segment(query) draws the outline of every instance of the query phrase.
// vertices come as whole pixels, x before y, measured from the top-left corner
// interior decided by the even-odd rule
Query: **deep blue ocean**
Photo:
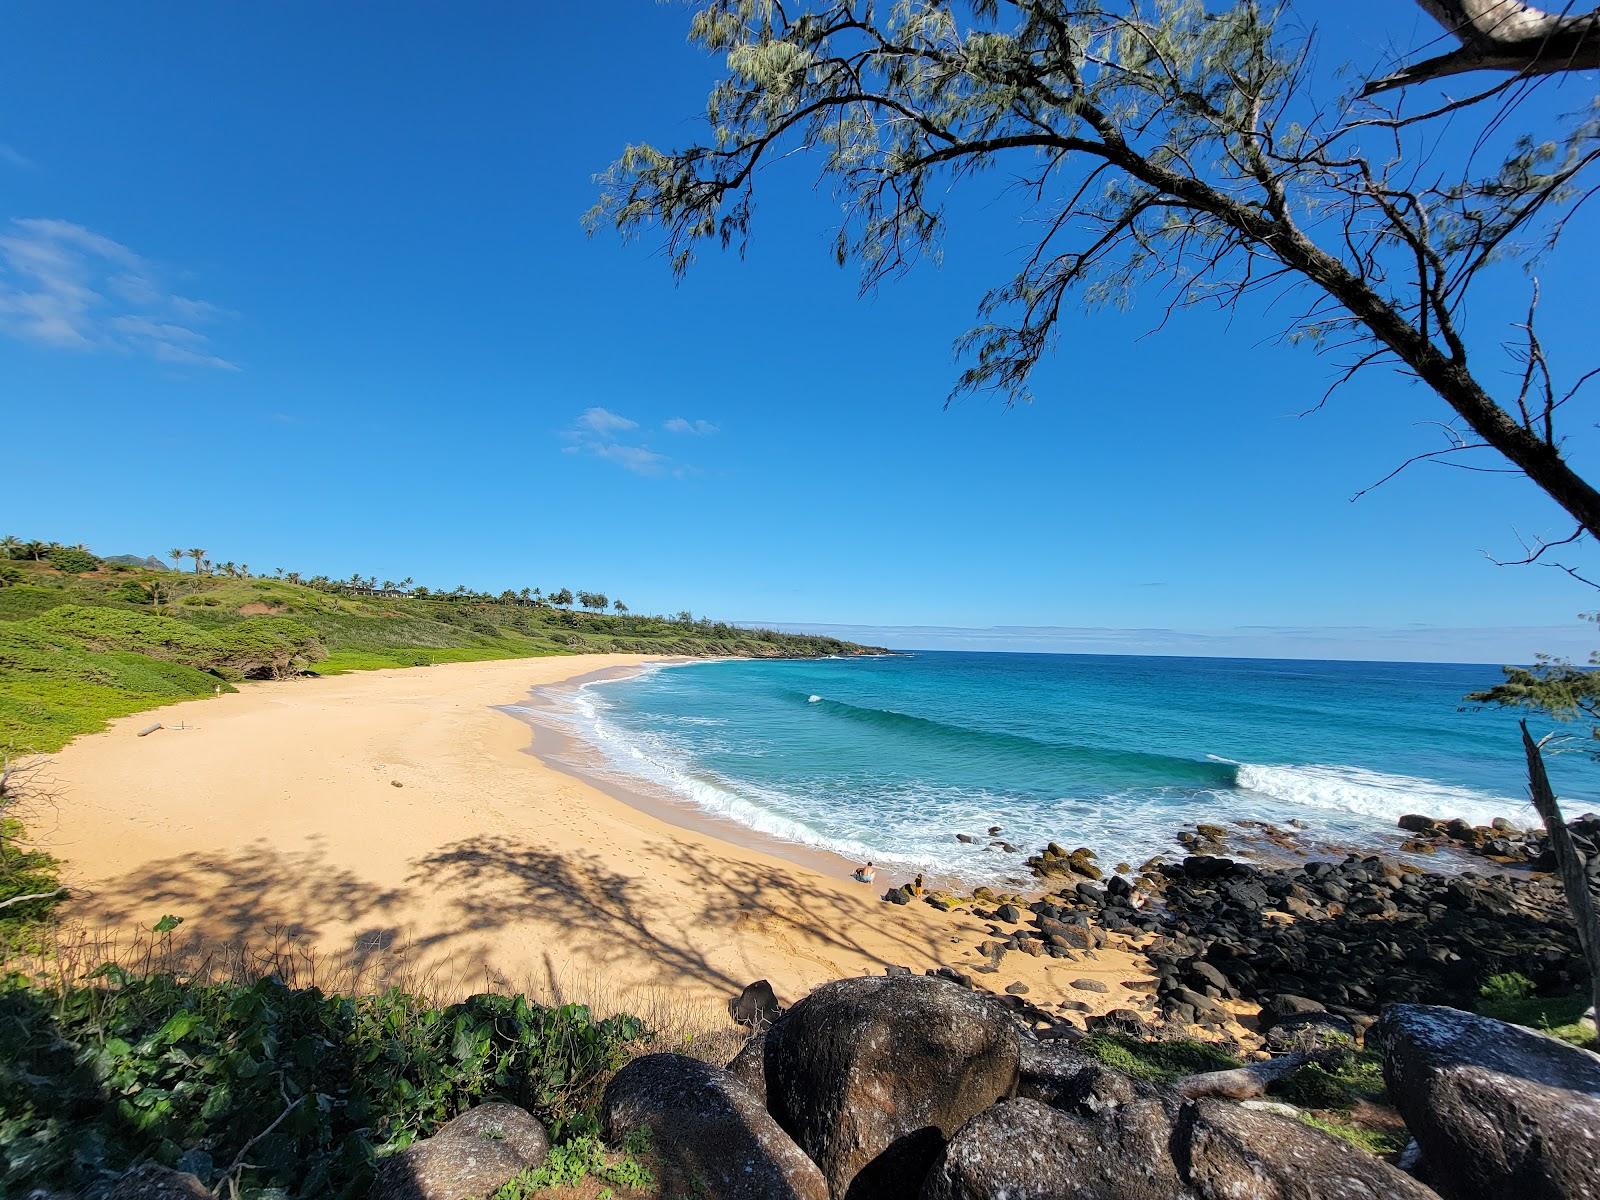
[[[1301,819],[1313,834],[1360,841],[1396,841],[1395,819],[1404,812],[1531,823],[1515,716],[1465,705],[1464,695],[1499,679],[1495,667],[1429,664],[920,652],[881,658],[719,662],[654,669],[632,679],[588,684],[567,700],[566,719],[604,756],[601,771],[776,837],[860,859],[977,879],[1014,875],[1018,858],[987,848],[989,826],[1002,826],[1004,838],[1031,853],[1048,840],[1091,847],[1108,863],[1175,851],[1174,833],[1201,821]],[[1555,760],[1555,784],[1580,812],[1600,787],[1600,768],[1575,752]],[[957,831],[979,837],[975,846],[956,841]]]

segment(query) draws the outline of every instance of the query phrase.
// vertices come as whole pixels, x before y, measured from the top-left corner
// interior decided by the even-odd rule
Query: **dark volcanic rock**
[[[1089,1117],[1116,1106],[1156,1095],[1156,1089],[1107,1066],[1097,1059],[1058,1041],[1041,1042],[1030,1038],[1022,1038],[1018,1095],[1079,1116]]]
[[[1009,1016],[992,1000],[932,977],[851,978],[822,985],[784,1014],[768,1031],[765,1055],[768,1107],[776,1121],[821,1168],[834,1199],[912,1197],[947,1138],[973,1115],[1016,1092],[1020,1052],[1018,1033]]]
[[[474,1107],[445,1124],[434,1134],[381,1161],[371,1192],[372,1200],[474,1200],[491,1196],[518,1172],[540,1166],[548,1154],[549,1142],[542,1124],[525,1110],[510,1104],[491,1102]]]
[[[665,1195],[696,1196],[711,1200],[827,1200],[827,1186],[820,1172],[768,1114],[757,1095],[730,1072],[682,1055],[651,1054],[632,1061],[615,1076],[605,1090],[601,1108],[608,1138],[615,1142],[640,1129],[648,1128]]]
[[[119,1176],[106,1195],[106,1200],[213,1200],[213,1195],[195,1175],[154,1164],[147,1164],[134,1168]]]
[[[1600,1196],[1600,1058],[1537,1033],[1480,1016],[1437,1006],[1397,1005],[1388,1010],[1374,1031],[1384,1046],[1384,1073],[1390,1096],[1422,1150],[1428,1172],[1443,1194],[1456,1200],[1514,1196],[1522,1200],[1549,1200]]]
[[[1185,1106],[1179,1117],[1175,1150],[1184,1179],[1198,1196],[1211,1200],[1437,1200],[1435,1193],[1398,1169],[1339,1140],[1296,1121],[1217,1100],[1201,1100]]]
[[[738,997],[729,1001],[730,1014],[735,1022],[759,1028],[773,1021],[781,1014],[782,1008],[769,982],[764,978],[746,986]]]
[[[1091,1119],[1076,1118],[1027,1098],[996,1104],[962,1126],[928,1174],[921,1200],[1176,1200],[1194,1195],[1183,1188],[1167,1149],[1173,1126],[1165,1109],[1158,1101],[1142,1100]]]
[[[734,1058],[727,1064],[726,1069],[754,1092],[761,1100],[764,1106],[766,1093],[764,1069],[764,1058],[766,1031],[764,1027],[749,1037]]]

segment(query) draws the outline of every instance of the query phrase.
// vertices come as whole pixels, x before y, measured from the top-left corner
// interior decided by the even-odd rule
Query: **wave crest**
[[[1282,766],[1243,763],[1236,766],[1237,787],[1306,808],[1349,813],[1391,821],[1408,812],[1446,818],[1461,817],[1475,824],[1486,824],[1496,816],[1510,816],[1527,804],[1479,791],[1422,778],[1387,774],[1355,767],[1321,764]]]

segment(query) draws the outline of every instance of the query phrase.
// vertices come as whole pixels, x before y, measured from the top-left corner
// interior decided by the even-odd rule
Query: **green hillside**
[[[0,558],[0,750],[49,751],[111,719],[184,698],[201,696],[244,679],[556,654],[626,652],[684,656],[805,657],[870,652],[836,639],[753,630],[702,619],[575,611],[565,588],[566,607],[523,593],[434,595],[419,587],[406,594],[377,595],[375,584],[251,577],[228,564],[233,574],[171,570],[125,561],[102,560],[70,547],[38,550],[31,542]],[[604,606],[605,596],[579,595]]]

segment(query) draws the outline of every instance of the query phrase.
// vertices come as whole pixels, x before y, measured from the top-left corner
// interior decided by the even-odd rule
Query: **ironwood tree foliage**
[[[742,249],[751,233],[760,168],[781,156],[810,155],[843,204],[836,257],[859,264],[868,289],[936,250],[947,225],[946,195],[1002,170],[1028,203],[1033,235],[1015,274],[982,297],[978,325],[958,341],[966,363],[953,394],[993,389],[1009,399],[1027,398],[1030,377],[1075,308],[1124,303],[1140,288],[1161,292],[1168,311],[1204,303],[1229,307],[1265,291],[1298,299],[1283,334],[1344,356],[1335,385],[1383,363],[1420,380],[1449,406],[1448,444],[1408,462],[1492,448],[1575,518],[1574,536],[1600,536],[1600,492],[1565,459],[1557,426],[1588,374],[1557,381],[1533,325],[1537,284],[1529,280],[1529,317],[1510,351],[1519,368],[1508,386],[1499,329],[1488,349],[1468,347],[1463,306],[1491,264],[1559,252],[1566,224],[1583,199],[1600,149],[1600,108],[1592,102],[1535,137],[1501,138],[1504,103],[1533,82],[1526,70],[1414,115],[1328,92],[1314,71],[1309,36],[1247,2],[1211,12],[1194,0],[969,0],[835,0],[805,9],[775,0],[694,0],[689,38],[727,63],[707,102],[708,137],[681,150],[631,144],[603,177],[590,228],[609,221],[625,235],[659,235],[680,275],[703,242]],[[1444,153],[1439,129],[1455,121],[1452,145],[1472,144],[1461,122],[1481,123],[1475,153]],[[1426,9],[1482,8],[1472,0]]]

